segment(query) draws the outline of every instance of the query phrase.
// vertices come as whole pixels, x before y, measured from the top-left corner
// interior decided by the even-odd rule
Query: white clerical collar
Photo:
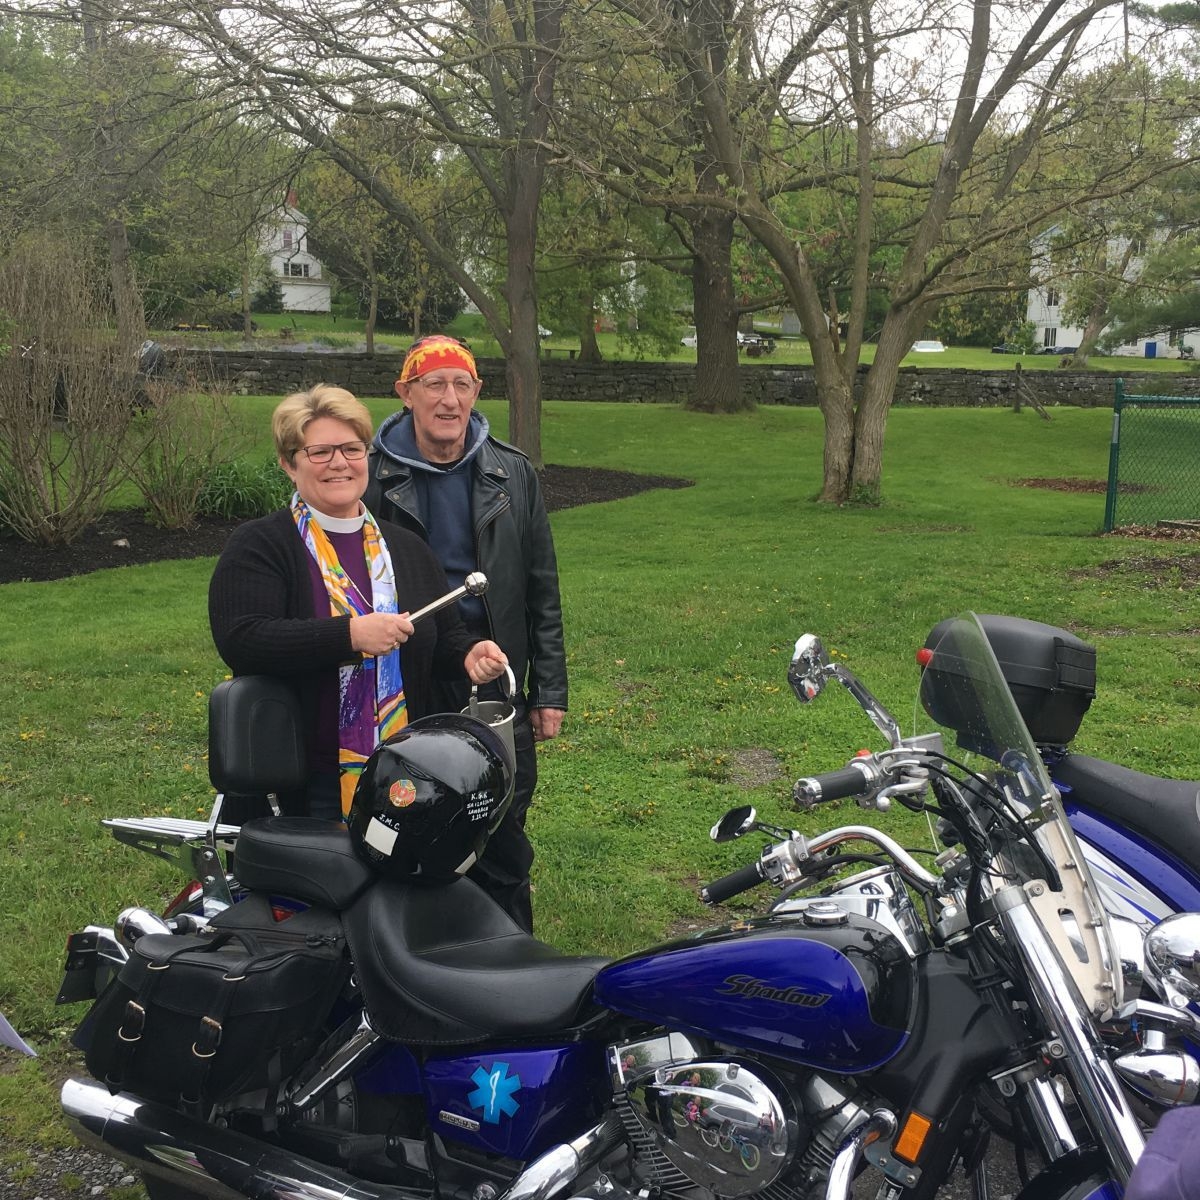
[[[320,527],[328,533],[346,534],[360,531],[365,521],[365,509],[356,516],[348,518],[341,518],[330,516],[319,511],[310,504],[309,511]]]

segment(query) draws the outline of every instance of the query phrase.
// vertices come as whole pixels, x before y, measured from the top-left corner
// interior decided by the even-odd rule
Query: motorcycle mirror
[[[796,641],[793,657],[788,670],[788,681],[797,699],[802,703],[808,703],[815,699],[824,688],[829,660],[819,637],[812,634],[804,634]]]
[[[710,829],[710,836],[713,841],[719,843],[728,842],[740,837],[755,828],[757,817],[756,811],[753,806],[742,806],[729,811]]]

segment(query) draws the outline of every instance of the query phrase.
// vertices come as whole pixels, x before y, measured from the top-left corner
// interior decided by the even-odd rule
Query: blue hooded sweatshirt
[[[443,465],[429,463],[417,448],[411,411],[404,409],[385,420],[373,440],[380,451],[412,469],[419,510],[417,514],[427,532],[427,540],[441,563],[451,587],[461,586],[467,574],[477,569],[473,514],[471,510],[472,485],[470,463],[489,435],[489,424],[483,414],[473,410],[469,418],[464,453],[455,463]],[[483,601],[478,597],[465,596],[458,601],[460,614],[469,631],[478,636],[488,636],[488,624]]]

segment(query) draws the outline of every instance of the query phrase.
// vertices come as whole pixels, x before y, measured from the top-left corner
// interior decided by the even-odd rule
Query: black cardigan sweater
[[[289,510],[284,509],[240,525],[231,535],[217,563],[209,588],[209,620],[216,649],[235,675],[262,674],[278,677],[293,687],[302,703],[310,745],[320,689],[338,689],[338,667],[363,657],[351,647],[350,617],[315,616],[307,551]],[[409,720],[429,715],[433,676],[450,680],[465,678],[464,658],[476,640],[467,633],[453,604],[416,623],[414,634],[401,648],[401,665]],[[378,523],[391,555],[399,611],[414,611],[449,590],[444,574],[433,552],[421,538],[391,523]],[[336,770],[332,762],[325,769]]]

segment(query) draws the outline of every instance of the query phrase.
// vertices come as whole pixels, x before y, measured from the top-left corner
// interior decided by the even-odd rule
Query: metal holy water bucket
[[[461,712],[491,726],[500,736],[508,748],[514,767],[516,762],[515,751],[514,726],[516,711],[513,701],[516,694],[516,684],[514,675],[510,667],[505,667],[507,682],[508,700],[492,700],[478,701],[478,685],[472,685],[469,704]]]

